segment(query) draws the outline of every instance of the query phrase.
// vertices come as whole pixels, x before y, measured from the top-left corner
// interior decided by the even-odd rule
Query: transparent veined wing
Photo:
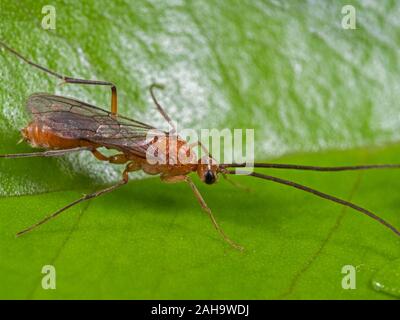
[[[71,139],[79,139],[91,142],[110,148],[132,153],[141,157],[145,157],[148,146],[152,136],[156,136],[156,128],[141,122],[121,116],[114,116],[109,112],[97,107],[84,102],[69,98],[45,93],[35,93],[28,98],[27,106],[28,110],[32,115],[35,121],[47,127],[54,133],[62,138]]]

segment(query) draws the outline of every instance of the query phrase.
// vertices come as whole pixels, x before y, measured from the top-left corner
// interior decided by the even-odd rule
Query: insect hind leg
[[[114,185],[83,196],[60,209],[48,216],[27,228],[17,233],[16,236],[18,237],[27,233],[61,214],[61,213],[74,206],[82,202],[95,198],[104,194],[109,193],[128,183],[129,179],[128,173],[129,171],[127,166],[123,173],[123,178],[121,181]]]
[[[0,41],[0,46],[26,63],[50,75],[62,80],[65,83],[89,85],[111,86],[111,115],[117,115],[118,110],[117,99],[117,89],[115,85],[111,82],[105,81],[92,80],[88,80],[70,77],[65,76],[49,69],[36,63],[31,61],[12,48]]]

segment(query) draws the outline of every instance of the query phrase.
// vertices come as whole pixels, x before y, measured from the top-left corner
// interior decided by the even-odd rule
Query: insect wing
[[[141,157],[145,157],[147,148],[152,139],[157,135],[157,130],[153,127],[138,121],[121,116],[115,116],[108,112],[102,109],[84,102],[69,98],[41,93],[37,93],[30,96],[27,103],[28,110],[32,115],[35,121],[45,126],[60,137],[68,139],[80,139],[95,143],[106,147],[120,150],[124,152],[129,152]]]

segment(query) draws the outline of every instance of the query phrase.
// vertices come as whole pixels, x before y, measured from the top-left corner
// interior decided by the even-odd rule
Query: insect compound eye
[[[214,173],[210,170],[207,170],[204,176],[204,180],[206,184],[213,184],[216,180]]]

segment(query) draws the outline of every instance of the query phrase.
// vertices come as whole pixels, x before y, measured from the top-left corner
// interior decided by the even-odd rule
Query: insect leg
[[[163,182],[173,184],[173,183],[184,182],[186,180],[186,176],[182,175],[178,176],[174,176],[164,175],[162,174],[160,177]]]
[[[173,129],[172,133],[173,132],[177,132],[176,126],[175,125],[172,121],[168,114],[166,113],[164,109],[158,101],[155,96],[154,91],[155,88],[163,90],[164,88],[165,87],[159,84],[153,83],[149,88],[151,96],[155,105],[157,109],[164,118],[170,125]]]
[[[60,209],[36,223],[29,227],[17,233],[16,236],[20,236],[31,231],[36,228],[50,220],[56,217],[66,210],[82,202],[86,201],[104,194],[109,193],[120,187],[124,185],[128,182],[129,177],[128,176],[128,170],[126,169],[123,173],[123,178],[121,181],[114,185],[109,187],[84,196],[74,201]]]
[[[197,141],[189,145],[190,150],[191,149],[197,146],[201,147],[202,149],[207,155],[211,160],[212,156],[208,149],[199,141]]]
[[[154,91],[155,88],[160,89],[164,89],[164,86],[157,84],[153,83],[149,88],[151,96],[158,110],[164,118],[170,125],[173,128],[172,133],[176,133],[177,131],[176,127],[164,109],[161,105],[157,100],[155,96]],[[191,149],[195,146],[199,145],[208,156],[211,160],[212,157],[210,153],[206,147],[199,141],[190,146]]]
[[[47,73],[51,75],[60,79],[66,83],[71,83],[89,85],[111,86],[111,112],[113,115],[117,115],[117,89],[115,85],[111,82],[106,81],[90,80],[81,79],[70,77],[65,76],[51,70],[38,64],[31,61],[4,43],[0,41],[0,47],[2,47],[22,60],[26,63]]]
[[[66,83],[77,84],[91,85],[110,86],[111,88],[111,114],[113,115],[117,115],[118,111],[117,94],[117,89],[115,85],[111,82],[94,80],[76,79],[78,78],[67,77],[63,76],[62,80]]]
[[[221,171],[221,173],[226,181],[230,183],[233,186],[237,188],[241,189],[246,192],[250,192],[251,190],[252,189],[248,187],[241,184],[236,181],[233,180],[228,177],[228,175]]]
[[[63,156],[63,155],[75,152],[83,151],[88,150],[92,150],[92,148],[88,147],[78,147],[76,148],[67,149],[55,150],[49,150],[45,151],[28,153],[8,154],[4,154],[0,155],[0,158],[18,158],[37,157],[52,157]]]
[[[196,186],[190,178],[190,177],[185,176],[185,181],[188,183],[195,195],[200,204],[203,209],[208,215],[217,231],[218,231],[225,241],[233,247],[241,251],[244,249],[241,245],[237,244],[227,236],[219,225],[210,209],[207,205],[199,191]]]
[[[123,164],[127,162],[128,160],[124,154],[123,153],[114,155],[112,156],[106,156],[104,155],[96,149],[94,150],[92,150],[92,154],[99,160],[103,161],[107,161],[114,164]]]

